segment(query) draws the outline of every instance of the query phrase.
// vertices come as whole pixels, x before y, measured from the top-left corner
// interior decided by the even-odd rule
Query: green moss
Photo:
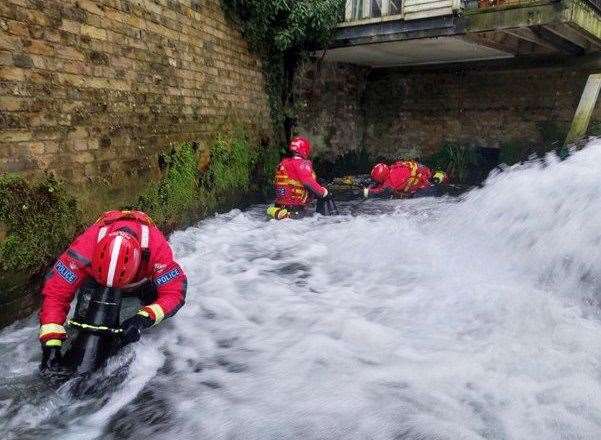
[[[32,183],[27,182],[24,178],[12,175],[0,176],[0,222],[4,226],[6,237],[0,244],[0,255],[1,269],[5,271],[20,271],[38,269],[56,256],[57,252],[64,248],[75,231],[79,223],[80,216],[74,199],[67,194],[63,186],[52,177],[47,177]]]
[[[212,190],[218,194],[223,194],[237,192],[244,192],[248,191],[251,185],[251,176],[258,158],[257,148],[251,146],[247,135],[243,131],[238,131],[231,135],[225,134],[218,135],[211,148],[211,159],[210,166],[206,174],[207,183]]]
[[[79,226],[80,212],[74,199],[68,195],[64,186],[51,177],[45,177],[31,182],[19,176],[13,175],[0,176],[0,303],[4,305],[10,302],[19,302],[25,291],[41,279],[40,274],[53,259],[66,247]],[[21,311],[26,314],[29,309]]]
[[[132,207],[145,211],[164,229],[169,230],[179,226],[188,224],[214,211],[218,208],[230,205],[243,196],[253,192],[259,192],[261,188],[260,182],[271,181],[278,158],[277,150],[267,147],[259,148],[252,141],[245,130],[239,128],[219,133],[210,147],[208,169],[203,169],[199,166],[200,156],[195,144],[187,143],[173,147],[162,155],[163,174],[159,181],[153,184],[144,191]]]
[[[434,170],[443,170],[448,173],[452,181],[459,183],[466,183],[469,179],[472,171],[480,166],[481,158],[476,150],[470,146],[451,143],[445,143],[442,147],[436,154],[424,160],[425,164]]]
[[[186,143],[173,147],[161,155],[161,162],[163,169],[163,173],[159,181],[150,185],[139,197],[133,207],[149,214],[157,224],[168,230],[173,228],[180,224],[189,223],[194,217],[199,215],[203,208],[212,204],[200,185],[198,166],[198,157],[195,145],[191,143]]]

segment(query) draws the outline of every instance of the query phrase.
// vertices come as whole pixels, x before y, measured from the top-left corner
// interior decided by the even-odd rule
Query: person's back
[[[374,166],[371,173],[371,177],[375,184],[371,187],[363,189],[365,198],[370,194],[374,194],[391,193],[396,196],[409,196],[413,195],[417,192],[426,190],[431,187],[432,172],[429,168],[414,161],[398,161],[390,165],[380,163]]]
[[[298,156],[294,156],[283,159],[278,166],[276,173],[275,180],[276,205],[286,207],[298,207],[306,205],[309,200],[309,192],[302,180],[307,180],[307,176],[311,176],[314,181],[315,175],[312,170],[311,162]]]
[[[312,197],[322,198],[328,195],[327,189],[320,185],[317,181],[316,176],[313,170],[312,162],[309,158],[311,153],[311,145],[308,139],[301,137],[296,137],[291,140],[289,147],[292,157],[283,158],[277,168],[274,182],[275,196],[275,207],[298,212],[308,205]]]

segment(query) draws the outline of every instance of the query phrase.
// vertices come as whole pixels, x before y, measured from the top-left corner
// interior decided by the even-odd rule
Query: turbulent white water
[[[98,377],[101,387],[87,398],[72,399],[68,385],[53,392],[34,377],[39,359],[35,318],[16,324],[0,333],[0,439],[59,438],[63,440],[104,438],[264,440],[273,439],[472,440],[601,439],[601,324],[597,292],[601,286],[601,187],[599,177],[601,142],[594,142],[564,162],[530,163],[492,176],[484,187],[459,198],[367,202],[354,209],[361,214],[287,222],[265,221],[262,206],[246,212],[233,211],[172,235],[171,241],[190,279],[187,303],[177,316],[147,333],[135,348],[119,357]]]

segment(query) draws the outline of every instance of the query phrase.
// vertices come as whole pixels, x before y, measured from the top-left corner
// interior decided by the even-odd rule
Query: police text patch
[[[69,283],[72,284],[78,279],[77,275],[63,264],[61,261],[57,261],[54,268],[59,275]]]
[[[174,279],[180,274],[179,269],[176,268],[159,277],[155,279],[155,283],[158,287],[159,286],[166,284],[170,282]]]

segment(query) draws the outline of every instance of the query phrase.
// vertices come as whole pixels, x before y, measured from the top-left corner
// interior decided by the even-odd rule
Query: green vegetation
[[[242,128],[218,134],[212,143],[209,152],[208,166],[205,170],[201,165],[202,153],[194,143],[185,143],[174,147],[162,154],[160,162],[163,169],[160,180],[148,187],[131,207],[147,212],[163,229],[170,230],[178,226],[188,224],[243,195],[260,190],[260,184],[268,175],[271,180],[277,159],[272,148],[258,148]]]
[[[467,183],[470,176],[470,171],[479,167],[481,159],[476,149],[469,146],[452,143],[445,143],[442,147],[436,154],[425,160],[425,163],[434,170],[444,170],[449,174],[451,181],[459,183]]]
[[[163,175],[157,183],[153,183],[140,195],[138,200],[133,207],[149,214],[157,224],[169,229],[181,222],[188,219],[195,214],[195,208],[199,203],[201,196],[197,165],[198,161],[194,144],[184,143],[161,155],[161,162],[163,166]]]
[[[5,237],[0,243],[0,270],[5,271],[37,271],[57,255],[72,237],[79,224],[80,215],[75,200],[66,193],[64,186],[51,177],[30,183],[22,177],[12,175],[0,176],[0,222],[5,230]]]
[[[335,27],[343,17],[345,0],[222,0],[222,3],[230,18],[237,22],[252,49],[262,57],[267,81],[267,90],[269,95],[274,131],[280,142],[290,135],[294,119],[294,102],[292,88],[295,73],[300,61],[307,52],[325,47],[332,37]]]
[[[80,214],[75,201],[66,191],[64,186],[51,177],[46,177],[31,181],[19,176],[11,175],[0,176],[0,301],[3,312],[0,316],[0,324],[28,313],[35,305],[35,301],[28,302],[23,295],[32,285],[40,282],[43,271],[72,238],[79,226]]]
[[[211,165],[205,177],[208,187],[212,187],[215,192],[220,193],[247,192],[251,185],[251,175],[258,158],[258,150],[252,147],[247,137],[242,133],[238,133],[234,136],[228,135],[219,135],[215,141],[211,149]]]

